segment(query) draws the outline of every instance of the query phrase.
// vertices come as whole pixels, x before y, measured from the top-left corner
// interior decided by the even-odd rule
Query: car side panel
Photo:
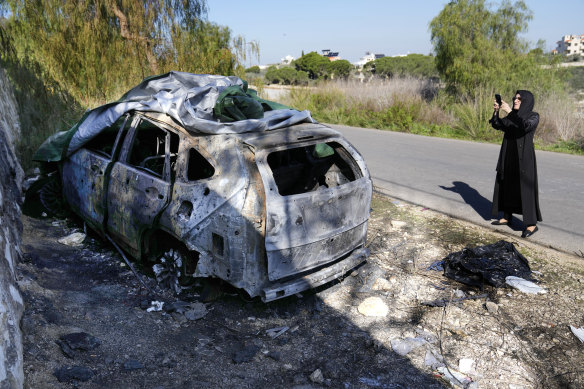
[[[140,252],[140,239],[143,231],[152,227],[156,218],[167,204],[170,188],[170,184],[162,179],[149,175],[138,169],[120,162],[116,162],[111,170],[107,206],[108,211],[107,232],[119,238],[137,257]]]
[[[111,163],[110,159],[93,152],[86,149],[81,149],[70,157],[63,165],[63,173],[62,171],[64,194],[66,199],[71,208],[85,220],[94,228],[99,231],[103,231],[103,223],[105,215],[105,173],[109,164]]]

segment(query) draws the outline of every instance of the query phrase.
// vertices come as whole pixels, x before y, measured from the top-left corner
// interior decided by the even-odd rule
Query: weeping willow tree
[[[230,28],[219,26],[206,20],[206,2],[202,0],[47,0],[40,1],[19,0],[1,0],[7,20],[6,29],[11,36],[19,58],[26,58],[40,64],[46,75],[64,87],[83,105],[114,99],[147,76],[163,73],[170,70],[231,75],[237,72],[247,55],[259,55],[258,47],[254,42],[248,43],[241,37],[232,38]]]

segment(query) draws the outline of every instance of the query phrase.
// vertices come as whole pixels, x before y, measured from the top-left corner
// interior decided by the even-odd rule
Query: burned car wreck
[[[180,290],[179,282],[192,277],[217,277],[255,297],[270,301],[313,288],[340,277],[366,259],[369,251],[365,246],[372,191],[371,180],[363,158],[339,132],[315,122],[307,111],[300,112],[257,98],[237,77],[203,76],[172,72],[144,82],[129,92],[120,101],[89,111],[73,129],[50,137],[34,156],[56,180],[49,180],[44,190],[46,203],[52,199],[47,193],[54,192],[97,233],[114,241],[134,258],[151,262],[158,279],[167,281],[176,291]],[[249,106],[262,112],[250,112]]]

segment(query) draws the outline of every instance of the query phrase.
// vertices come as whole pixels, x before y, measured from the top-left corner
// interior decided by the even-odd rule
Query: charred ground
[[[23,320],[26,386],[32,388],[80,388],[307,387],[384,388],[449,386],[448,380],[441,377],[445,369],[460,370],[462,360],[473,360],[464,375],[483,388],[497,388],[511,384],[521,387],[582,387],[584,376],[580,363],[584,358],[584,348],[567,326],[584,327],[582,288],[584,284],[581,258],[537,246],[513,236],[489,231],[410,204],[375,196],[369,231],[369,245],[372,253],[367,263],[343,279],[316,291],[266,304],[225,287],[213,296],[208,293],[218,290],[197,285],[179,297],[159,288],[144,268],[140,275],[152,291],[144,287],[111,246],[90,235],[79,248],[60,244],[56,240],[84,227],[75,220],[24,217],[24,259],[20,266],[20,287],[25,297],[26,311]],[[464,247],[493,243],[501,239],[513,241],[530,262],[547,294],[528,295],[509,289],[472,289],[443,277],[441,272],[426,270],[431,264]],[[167,310],[147,312],[153,301],[163,301]],[[427,303],[462,298],[460,302],[442,307]],[[77,333],[79,342],[68,343],[66,335]]]

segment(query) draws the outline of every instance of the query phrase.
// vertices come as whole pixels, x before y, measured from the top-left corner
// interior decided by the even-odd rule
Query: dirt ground
[[[140,274],[149,289],[145,288],[112,247],[89,234],[79,248],[61,244],[56,241],[84,228],[77,220],[24,217],[23,262],[19,264],[20,286],[25,297],[26,309],[23,321],[26,388],[430,388],[437,387],[512,388],[584,387],[584,347],[568,326],[584,327],[584,259],[532,244],[510,230],[493,231],[455,220],[421,207],[375,195],[369,229],[370,258],[366,264],[351,272],[345,279],[307,293],[266,304],[228,287],[209,291],[198,286],[178,297],[157,287],[154,279]],[[443,276],[441,271],[427,270],[433,263],[462,248],[493,243],[502,239],[512,242],[528,259],[536,277],[547,293],[534,295],[507,288],[471,288]],[[153,301],[165,302],[162,311],[148,310]],[[202,294],[215,300],[204,303]]]

